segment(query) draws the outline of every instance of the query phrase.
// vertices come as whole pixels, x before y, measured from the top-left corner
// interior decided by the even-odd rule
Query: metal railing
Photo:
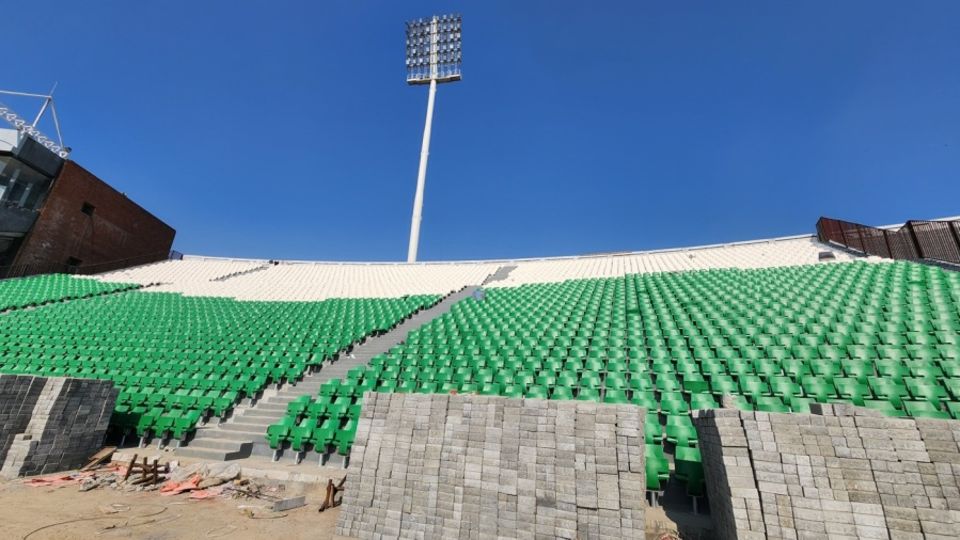
[[[927,221],[917,220],[908,221],[898,229],[879,228],[825,217],[821,217],[816,224],[819,241],[833,243],[869,255],[900,260],[915,260],[928,259],[960,265],[960,220]]]
[[[32,275],[55,273],[86,275],[101,273],[172,259],[179,259],[183,256],[175,251],[164,251],[135,256],[128,258],[87,265],[72,265],[55,263],[37,264],[26,264],[6,266],[0,266],[0,279],[31,276]]]

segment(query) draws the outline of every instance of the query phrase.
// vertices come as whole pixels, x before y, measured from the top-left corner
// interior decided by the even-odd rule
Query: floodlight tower
[[[429,84],[428,101],[411,225],[407,259],[408,263],[416,262],[417,257],[425,181],[437,84],[461,80],[462,50],[461,44],[462,20],[461,15],[443,15],[425,19],[420,19],[406,23],[406,51],[407,83],[413,85]]]

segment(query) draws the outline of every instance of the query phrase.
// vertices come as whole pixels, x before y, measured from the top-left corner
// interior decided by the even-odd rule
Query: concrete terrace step
[[[469,287],[449,295],[433,306],[424,310],[401,322],[393,329],[379,336],[369,338],[354,346],[349,354],[341,354],[337,360],[324,363],[319,371],[308,374],[294,385],[284,385],[279,390],[237,413],[222,424],[205,426],[199,429],[188,445],[174,450],[179,455],[219,461],[247,458],[252,455],[272,457],[274,452],[266,443],[265,436],[268,426],[278,422],[285,416],[288,404],[303,395],[317,396],[324,382],[332,379],[345,377],[351,369],[366,365],[373,357],[386,352],[403,341],[409,332],[449,311],[453,304],[472,295],[476,287]],[[312,451],[304,461],[316,464],[320,455]],[[296,455],[288,449],[287,454]]]
[[[206,450],[214,450],[237,451],[246,442],[227,439],[211,438],[200,441],[202,444],[196,446],[192,444],[188,448],[200,448]]]
[[[213,434],[205,435],[197,434],[187,447],[203,446],[205,441],[214,440],[220,441],[225,440],[235,441],[238,445],[243,442],[249,442],[265,435],[265,430],[261,432],[257,431],[253,432],[249,431],[235,430],[218,430]]]
[[[507,278],[511,272],[518,267],[514,265],[507,265],[500,267],[483,282],[484,285],[503,280]]]
[[[263,430],[265,431],[270,424],[274,423],[274,419],[269,417],[261,418],[244,418],[242,417],[233,422],[220,427],[225,428],[228,426],[234,426],[244,431],[252,431]]]
[[[237,418],[274,418],[278,411],[277,409],[264,409],[256,408],[258,409],[251,410],[244,413]],[[280,411],[285,412],[285,408],[278,410]]]
[[[258,425],[244,424],[240,424],[233,422],[227,422],[217,428],[218,431],[235,432],[241,432],[247,434],[256,434],[261,436],[265,433],[266,429],[272,422],[267,422]]]
[[[184,447],[176,449],[177,456],[202,459],[213,461],[225,461],[245,458],[250,456],[252,451],[252,443],[240,443],[238,449],[234,450],[211,449],[194,447]]]
[[[255,409],[255,410],[267,412],[268,411],[281,411],[286,412],[287,404],[274,403],[270,402],[264,402],[258,404]],[[251,409],[250,412],[254,411],[254,409]]]

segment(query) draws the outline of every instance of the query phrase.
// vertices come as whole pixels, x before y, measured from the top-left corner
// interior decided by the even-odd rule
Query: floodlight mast
[[[429,83],[428,101],[411,225],[407,259],[408,263],[416,262],[417,258],[424,192],[437,84],[443,82],[452,82],[460,80],[462,59],[461,42],[462,18],[458,15],[433,16],[429,21],[421,19],[407,23],[407,83],[413,85]]]

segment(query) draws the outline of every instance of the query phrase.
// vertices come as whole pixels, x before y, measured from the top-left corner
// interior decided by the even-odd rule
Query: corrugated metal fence
[[[817,223],[818,236],[821,241],[835,243],[866,254],[900,260],[910,260],[929,259],[960,264],[960,221],[909,221],[896,230],[878,228],[831,218],[821,217]]]

